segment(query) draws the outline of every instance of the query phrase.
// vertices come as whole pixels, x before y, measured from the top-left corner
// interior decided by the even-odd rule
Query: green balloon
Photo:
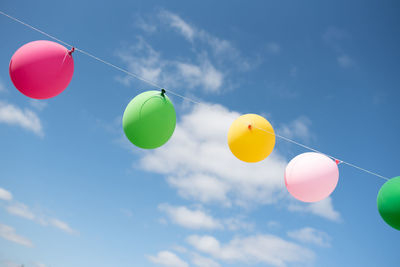
[[[400,231],[400,176],[397,177],[393,178],[386,182],[381,188],[378,194],[377,200],[377,204],[379,212],[384,221],[392,227]]]
[[[153,149],[161,146],[167,142],[173,134],[176,124],[176,115],[174,107],[171,101],[165,94],[158,91],[148,91],[138,95],[130,101],[125,110],[122,123],[126,137],[135,145],[141,148],[148,149]]]

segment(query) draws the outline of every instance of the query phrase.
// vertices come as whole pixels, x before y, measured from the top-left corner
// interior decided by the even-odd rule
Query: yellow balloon
[[[275,134],[271,124],[264,118],[255,114],[245,114],[235,120],[230,127],[228,134],[228,144],[231,151],[237,158],[245,162],[257,162],[266,158],[273,150],[275,143]]]

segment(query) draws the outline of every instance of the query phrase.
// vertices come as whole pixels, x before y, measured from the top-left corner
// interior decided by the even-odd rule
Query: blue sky
[[[0,62],[0,266],[56,267],[78,266],[202,266],[397,266],[399,232],[385,225],[376,208],[376,195],[385,181],[344,165],[339,166],[340,175],[338,186],[330,198],[315,204],[302,204],[288,194],[283,181],[283,171],[289,160],[306,150],[278,139],[272,156],[257,164],[243,164],[231,154],[225,140],[230,123],[241,114],[256,113],[267,118],[278,133],[388,177],[399,176],[398,161],[400,122],[397,118],[400,80],[400,51],[399,4],[395,1],[186,1],[98,1],[94,4],[80,1],[5,1],[0,2],[0,9],[72,44],[167,88],[201,102],[198,106],[170,95],[177,112],[178,122],[173,137],[164,147],[150,151],[139,150],[125,139],[121,125],[123,111],[131,99],[141,92],[156,88],[125,75],[78,52],[74,52],[75,72],[69,87],[57,97],[43,101],[34,101],[20,94],[13,86],[8,75],[9,60],[15,51],[25,43],[46,37],[4,17],[0,17],[1,38]]]

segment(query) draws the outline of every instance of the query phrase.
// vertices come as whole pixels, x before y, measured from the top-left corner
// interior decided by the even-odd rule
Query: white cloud
[[[196,253],[193,253],[192,262],[195,266],[204,267],[220,267],[220,264],[215,261],[214,260],[210,258],[204,257]]]
[[[354,65],[354,63],[353,59],[352,59],[347,55],[342,55],[337,58],[338,63],[341,67],[346,68],[350,67]]]
[[[305,142],[309,142],[312,137],[312,135],[310,131],[311,121],[310,119],[304,116],[302,116],[298,118],[287,124],[283,124],[277,129],[277,133],[285,137],[292,139],[297,139]]]
[[[175,130],[174,134],[169,142],[161,148],[145,153],[140,162],[140,166],[146,170],[166,175],[168,183],[177,190],[182,197],[196,200],[206,203],[219,203],[226,206],[233,204],[244,205],[255,203],[267,204],[277,202],[287,194],[285,189],[283,176],[286,165],[286,161],[276,150],[265,160],[261,162],[250,164],[242,162],[233,156],[228,147],[226,137],[230,124],[241,114],[228,110],[221,105],[202,104],[194,107],[189,114],[183,115]]]
[[[172,249],[176,251],[181,253],[185,253],[187,252],[187,248],[183,247],[184,246],[175,245],[171,247],[173,248]]]
[[[2,224],[0,224],[0,237],[10,241],[24,246],[31,247],[33,246],[32,242],[26,238],[17,234],[14,228],[10,226]]]
[[[135,26],[139,28],[148,33],[152,33],[156,31],[157,29],[156,25],[149,23],[148,23],[139,15],[137,15],[135,19]]]
[[[168,23],[171,27],[175,29],[181,34],[189,41],[193,41],[194,36],[196,30],[177,15],[171,12],[164,10],[163,10],[159,13],[159,17],[165,22]]]
[[[174,223],[189,229],[219,229],[223,228],[222,224],[217,220],[203,211],[198,209],[196,210],[191,210],[184,206],[173,206],[166,204],[159,205],[159,209],[167,214],[171,221]]]
[[[78,232],[74,230],[67,224],[67,223],[61,220],[54,218],[48,217],[38,213],[36,213],[30,209],[27,205],[26,205],[22,203],[16,202],[11,204],[6,207],[6,211],[11,214],[14,215],[30,220],[34,221],[44,226],[48,226],[49,225],[61,230],[65,232],[70,234],[74,234]]]
[[[14,215],[25,218],[26,219],[33,220],[35,219],[35,215],[34,214],[29,208],[29,207],[21,203],[15,203],[6,207],[7,212]]]
[[[288,263],[303,262],[310,262],[315,258],[315,254],[309,249],[302,247],[295,243],[287,241],[276,236],[270,235],[255,235],[242,238],[237,237],[233,239],[228,243],[222,245],[214,236],[204,236],[192,235],[187,238],[187,242],[199,251],[206,253],[215,258],[228,262],[241,262],[245,264],[260,263],[269,264],[275,266],[284,266]]]
[[[300,242],[313,244],[324,247],[329,247],[330,245],[330,241],[331,239],[329,235],[324,232],[315,229],[310,227],[306,227],[301,229],[287,232],[287,235],[292,238]]]
[[[36,262],[33,263],[35,267],[46,267],[46,265],[42,263]]]
[[[234,87],[233,82],[230,81],[231,73],[236,70],[241,71],[246,71],[258,63],[251,64],[244,58],[236,47],[231,42],[217,37],[202,29],[197,28],[184,20],[178,15],[166,10],[160,10],[155,21],[153,17],[148,19],[151,23],[144,21],[142,17],[137,17],[136,26],[144,30],[146,33],[153,32],[157,29],[164,27],[171,28],[190,42],[191,46],[187,51],[192,56],[180,56],[178,60],[165,58],[141,37],[138,37],[139,42],[128,49],[122,50],[117,53],[123,62],[127,64],[129,71],[143,77],[147,80],[161,85],[165,87],[174,89],[181,88],[189,89],[198,88],[207,92],[216,93],[224,89]],[[128,87],[132,79],[127,76],[123,77],[119,77],[116,79]]]
[[[183,82],[187,83],[189,88],[194,88],[198,86],[202,87],[207,91],[214,92],[218,91],[221,87],[223,83],[224,75],[213,66],[208,60],[204,60],[200,66],[179,62],[176,63],[177,68],[182,77]]]
[[[0,187],[0,199],[9,201],[12,200],[12,194],[8,191]]]
[[[23,110],[18,107],[0,100],[0,123],[6,123],[6,124],[19,126],[25,129],[34,133],[39,136],[43,137],[44,135],[40,118],[38,117],[36,113],[29,109],[25,109]]]
[[[52,218],[48,220],[48,223],[54,227],[58,228],[59,229],[70,234],[74,234],[77,232],[71,228],[67,223],[60,220],[58,219]]]
[[[335,210],[333,206],[331,197],[329,197],[325,199],[314,203],[301,205],[297,203],[289,205],[288,209],[291,211],[307,212],[333,221],[339,222],[341,221],[341,217],[339,212]]]
[[[175,254],[169,251],[161,251],[155,256],[148,256],[148,258],[151,262],[162,265],[172,267],[187,267],[189,266],[187,262],[184,261]]]
[[[178,194],[185,198],[198,200],[205,203],[216,202],[222,203],[229,206],[230,202],[228,199],[227,195],[230,186],[226,183],[215,177],[205,175],[198,173],[199,174],[189,175],[183,178],[182,176],[176,177],[171,176],[166,179],[170,185],[178,190]],[[146,161],[149,159],[145,159]]]
[[[173,28],[187,40],[190,41],[193,46],[197,48],[201,47],[202,48],[198,49],[204,52],[205,49],[201,45],[206,45],[210,51],[216,58],[217,62],[226,61],[226,60],[237,67],[241,70],[248,70],[250,67],[248,60],[242,57],[240,52],[238,50],[230,41],[222,39],[206,31],[207,30],[200,29],[192,25],[185,21],[178,15],[169,11],[163,10],[159,13],[159,17],[162,22]],[[273,49],[280,49],[278,44],[273,44],[279,48],[274,47]]]
[[[117,52],[117,56],[128,66],[128,70],[144,78],[144,79],[152,81],[156,83],[160,81],[160,75],[163,68],[165,64],[161,58],[160,53],[154,50],[144,39],[139,37],[137,43],[131,46],[126,50],[121,50]],[[128,85],[130,84],[130,79],[132,79],[128,76],[124,78],[120,78],[119,82],[120,81]]]
[[[347,68],[351,67],[355,65],[355,62],[353,58],[348,55],[347,54],[343,48],[343,43],[351,37],[346,31],[339,29],[335,27],[331,27],[327,29],[327,31],[323,34],[322,38],[335,52],[338,55],[336,59],[338,64],[343,68]]]
[[[171,60],[162,58],[161,54],[155,50],[142,38],[138,38],[138,42],[127,49],[118,51],[117,56],[128,66],[128,70],[147,80],[157,84],[161,84],[167,88],[173,88],[180,87],[188,89],[200,88],[206,92],[218,92],[223,86],[225,75],[213,65],[206,54],[199,55],[196,62]],[[127,76],[123,77],[118,77],[117,80],[127,86],[131,84],[132,78]]]

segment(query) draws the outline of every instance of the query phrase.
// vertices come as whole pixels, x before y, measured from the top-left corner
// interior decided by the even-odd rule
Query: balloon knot
[[[165,89],[161,89],[161,96],[164,97],[165,97],[166,90]]]
[[[336,164],[338,165],[342,162],[340,160],[336,159],[335,160]]]
[[[75,47],[72,47],[71,50],[68,51],[68,55],[69,53],[70,57],[75,50]]]
[[[250,123],[248,126],[249,131],[250,130],[252,129],[252,125]]]

